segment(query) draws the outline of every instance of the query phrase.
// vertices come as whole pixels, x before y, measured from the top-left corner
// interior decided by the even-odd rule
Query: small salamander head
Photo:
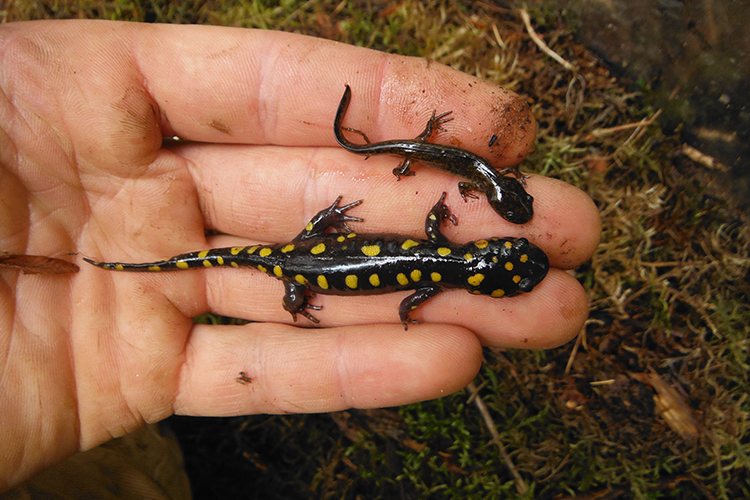
[[[495,211],[511,223],[519,224],[523,224],[530,221],[533,216],[533,197],[527,193],[521,183],[517,179],[510,177],[501,177],[490,193],[488,193],[488,201]]]
[[[530,291],[543,280],[549,269],[549,261],[547,256],[541,249],[530,243],[524,238],[493,238],[489,240],[480,240],[469,244],[468,254],[473,252],[474,258],[467,277],[468,289],[471,293],[489,295],[493,297],[507,297]]]

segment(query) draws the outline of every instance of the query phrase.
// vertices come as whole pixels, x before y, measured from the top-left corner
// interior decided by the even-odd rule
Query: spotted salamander
[[[444,202],[444,194],[429,212],[425,222],[426,240],[395,234],[356,234],[349,229],[346,222],[363,220],[347,215],[346,211],[360,204],[361,200],[339,207],[340,195],[332,205],[316,214],[302,232],[289,243],[221,248],[183,254],[167,260],[149,263],[98,262],[84,257],[86,262],[108,270],[123,271],[163,271],[222,266],[255,268],[283,281],[285,289],[283,305],[296,322],[298,313],[316,324],[317,319],[307,311],[321,308],[307,303],[311,294],[350,295],[382,294],[403,290],[414,290],[400,304],[399,317],[406,330],[408,323],[418,323],[408,315],[421,304],[447,288],[463,288],[474,294],[483,294],[495,297],[508,297],[532,290],[547,274],[550,262],[544,252],[523,238],[494,238],[478,240],[462,245],[450,242],[440,231],[440,225],[447,220],[458,223]],[[330,229],[335,229],[337,233],[326,233]]]
[[[453,119],[448,117],[451,111],[436,116],[434,111],[422,133],[413,140],[391,140],[372,143],[364,132],[342,125],[351,100],[351,88],[347,84],[334,120],[334,133],[338,143],[348,151],[368,156],[383,154],[391,154],[405,158],[393,171],[396,177],[415,175],[410,166],[413,160],[417,160],[444,170],[469,181],[458,182],[459,191],[465,202],[467,197],[478,198],[471,191],[480,191],[484,192],[490,205],[502,217],[512,223],[521,224],[531,221],[533,215],[533,197],[524,190],[525,176],[515,167],[507,168],[499,172],[493,168],[488,160],[461,148],[445,145],[428,143],[435,130],[445,130],[441,125]],[[344,134],[344,130],[360,134],[367,144],[356,144],[347,139]]]

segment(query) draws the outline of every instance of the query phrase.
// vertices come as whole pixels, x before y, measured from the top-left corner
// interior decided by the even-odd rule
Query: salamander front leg
[[[425,232],[428,240],[435,243],[444,243],[448,241],[446,237],[442,233],[440,229],[441,224],[447,219],[454,225],[458,224],[456,217],[451,212],[448,206],[443,203],[447,194],[443,192],[441,197],[435,205],[430,210],[425,220]]]
[[[284,281],[285,293],[282,301],[284,309],[292,315],[294,321],[297,321],[297,314],[304,316],[313,323],[318,324],[319,320],[307,312],[306,309],[321,310],[322,306],[315,306],[307,303],[306,287],[297,283],[288,282]]]
[[[467,202],[466,198],[469,197],[474,199],[478,199],[478,196],[473,194],[472,191],[476,191],[480,190],[478,186],[474,184],[469,182],[462,181],[458,183],[459,191],[464,202]]]
[[[509,175],[517,179],[521,183],[523,187],[527,187],[526,179],[530,177],[530,176],[523,173],[519,170],[517,164],[516,166],[508,167],[500,171],[500,174],[504,176]]]
[[[341,232],[350,233],[351,230],[346,223],[352,221],[360,222],[364,220],[362,218],[350,216],[345,214],[346,211],[362,203],[362,200],[358,200],[342,207],[337,206],[343,196],[339,195],[332,205],[316,214],[307,225],[305,228],[293,241],[300,241],[311,238],[322,236],[328,228],[333,228]]]
[[[410,312],[416,309],[420,305],[427,300],[441,292],[443,289],[438,285],[429,285],[418,289],[412,294],[405,298],[401,303],[399,307],[399,317],[403,325],[405,330],[408,330],[408,323],[419,324],[419,321],[413,319],[409,316]]]

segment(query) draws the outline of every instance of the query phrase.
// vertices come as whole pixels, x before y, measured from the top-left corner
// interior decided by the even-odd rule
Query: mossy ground
[[[647,103],[648,87],[623,89],[594,56],[576,43],[554,11],[531,11],[531,22],[549,46],[577,68],[573,73],[545,56],[531,40],[518,12],[480,2],[418,1],[187,1],[42,1],[8,1],[0,14],[5,21],[50,18],[97,18],[170,23],[203,23],[293,31],[387,51],[429,58],[502,85],[526,97],[540,125],[535,151],[520,165],[520,169],[562,179],[583,189],[596,201],[603,219],[602,242],[591,261],[576,272],[590,295],[590,318],[576,342],[548,351],[485,349],[485,365],[474,383],[477,393],[462,392],[438,400],[390,409],[318,415],[260,416],[225,419],[172,418],[170,423],[179,434],[197,498],[250,496],[254,498],[750,498],[750,414],[748,368],[748,335],[750,327],[750,231],[746,219],[724,197],[718,174],[676,154],[680,137],[664,135]],[[479,396],[500,436],[494,439],[475,402]]]

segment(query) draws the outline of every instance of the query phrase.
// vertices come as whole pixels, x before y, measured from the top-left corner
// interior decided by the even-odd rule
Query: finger
[[[451,394],[465,386],[477,374],[483,354],[475,336],[463,329],[445,325],[424,326],[404,332],[400,327],[378,325],[331,329],[307,330],[282,325],[252,324],[241,327],[196,325],[191,333],[173,410],[178,414],[223,416],[262,413],[303,413],[337,411],[347,408],[368,408],[394,406]]]
[[[396,181],[391,171],[397,160],[387,157],[362,158],[337,148],[295,148],[206,145],[188,145],[174,151],[190,163],[207,226],[224,233],[276,242],[288,241],[301,231],[313,215],[330,204],[338,195],[343,194],[345,203],[361,198],[365,202],[350,213],[365,220],[351,226],[359,233],[391,232],[424,238],[424,221],[429,210],[445,190],[448,194],[446,202],[459,221],[459,226],[445,225],[445,233],[451,240],[461,242],[496,236],[525,237],[546,251],[553,267],[574,268],[590,258],[599,241],[601,224],[597,208],[588,196],[578,189],[560,181],[533,175],[527,180],[529,193],[535,198],[535,215],[530,223],[522,225],[512,224],[499,217],[486,202],[484,196],[464,203],[458,194],[457,178],[431,168],[420,168],[415,176]]]
[[[78,158],[113,169],[140,166],[158,149],[162,134],[204,142],[305,145],[333,145],[332,121],[346,82],[351,85],[354,93],[347,124],[369,131],[373,140],[417,136],[433,110],[452,111],[451,134],[440,133],[440,140],[456,143],[490,156],[497,168],[517,163],[533,144],[536,127],[528,106],[513,93],[437,63],[426,64],[423,59],[386,54],[321,39],[264,30],[243,30],[218,27],[103,23],[91,20],[4,26],[7,52],[22,61],[25,74],[17,80],[28,87],[13,89],[41,115],[52,115],[52,122],[69,130]],[[61,85],[49,89],[50,68],[46,61],[55,61],[55,81]],[[493,134],[499,136],[491,152],[487,144]]]
[[[489,154],[487,143],[494,132],[498,137],[490,159],[499,167],[515,164],[527,153],[535,138],[536,126],[528,106],[513,93],[437,63],[425,64],[425,60],[367,50],[325,40],[286,33],[201,27],[175,29],[169,26],[148,26],[148,35],[137,46],[139,67],[149,83],[149,89],[176,134],[185,138],[207,142],[241,142],[257,144],[334,145],[332,130],[333,117],[347,82],[355,91],[348,118],[356,128],[367,128],[373,140],[417,136],[435,109],[453,112],[450,133],[441,135],[441,142],[453,138],[471,149],[478,148]]]

